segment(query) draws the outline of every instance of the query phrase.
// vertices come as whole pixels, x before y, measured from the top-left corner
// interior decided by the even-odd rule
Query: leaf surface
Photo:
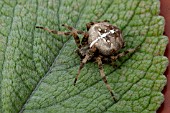
[[[0,112],[5,113],[15,113],[19,112],[30,113],[40,113],[73,112],[84,113],[88,112],[109,113],[113,112],[118,113],[128,112],[133,113],[151,113],[156,111],[164,100],[163,95],[161,92],[166,83],[166,78],[163,74],[168,63],[167,58],[163,56],[168,41],[167,37],[163,36],[164,26],[164,21],[163,17],[159,16],[159,1],[151,0],[93,0],[74,0],[48,0],[44,1],[38,0],[22,0],[12,1],[4,0],[0,2],[0,23],[1,27],[0,32],[0,95]],[[141,45],[140,49],[134,53],[121,58],[114,63],[118,65],[118,68],[112,66],[108,64],[103,64],[107,79],[118,101],[114,102],[109,93],[100,76],[98,68],[95,62],[88,62],[82,70],[76,86],[73,86],[73,82],[79,66],[80,60],[79,56],[75,53],[76,47],[75,43],[72,37],[66,36],[57,36],[39,29],[35,29],[36,24],[45,27],[62,31],[66,31],[67,30],[60,25],[65,23],[80,30],[86,30],[85,24],[91,21],[109,20],[114,25],[118,27],[122,30],[126,46],[126,47],[121,51]]]

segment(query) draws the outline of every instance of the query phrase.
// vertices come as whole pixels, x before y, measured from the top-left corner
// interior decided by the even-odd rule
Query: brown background
[[[166,72],[165,73],[165,74],[167,78],[167,84],[163,91],[163,92],[165,96],[165,100],[164,102],[159,109],[157,113],[170,113],[170,74],[169,76],[170,72],[170,65],[169,65]],[[165,30],[164,35],[165,35],[169,37],[169,41],[170,39],[170,0],[160,0],[161,4],[161,10],[160,15],[164,16],[165,20]],[[169,59],[170,59],[170,40],[169,43],[166,50],[165,54],[168,58]]]

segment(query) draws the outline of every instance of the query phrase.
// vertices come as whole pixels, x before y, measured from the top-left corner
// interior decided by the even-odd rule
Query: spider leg
[[[96,58],[97,64],[98,62],[98,67],[100,71],[100,76],[101,74],[102,79],[104,82],[112,97],[114,101],[116,101],[115,98],[115,97],[111,89],[110,85],[109,85],[106,77],[104,71],[102,64],[102,61],[100,56]]]
[[[94,54],[94,53],[96,50],[95,46],[94,48],[93,46],[82,60],[80,64],[79,69],[74,81],[74,87],[76,83],[76,81],[77,81],[80,74],[81,69],[85,66],[83,65],[87,63],[86,62],[92,58]]]
[[[36,28],[42,29],[54,34],[61,35],[70,35],[71,32],[64,32],[55,30],[51,30],[47,28],[39,26],[36,26]]]
[[[81,49],[80,37],[79,39],[78,34],[84,34],[85,37],[85,32],[78,30],[76,30],[76,29],[72,27],[67,25],[68,24],[64,24],[61,26],[63,26],[70,30],[72,35],[74,38],[75,42],[79,49],[80,47]]]
[[[88,44],[88,39],[89,35],[88,32],[85,32],[85,33],[82,39],[81,43],[83,46]]]
[[[98,22],[90,22],[86,24],[87,32],[89,30],[91,26],[97,23]]]
[[[40,28],[40,29],[46,30],[46,31],[50,32],[50,33],[57,34],[57,35],[72,35],[74,37],[75,42],[78,48],[81,48],[80,39],[79,39],[78,34],[81,34],[84,33],[83,31],[77,31],[76,29],[72,28],[73,27],[67,26],[67,25],[64,25],[67,26],[67,28],[69,28],[69,30],[72,29],[71,32],[62,32],[62,31],[57,31],[57,30],[50,30],[50,29],[44,27],[41,27],[41,26],[36,26],[36,28]],[[77,34],[77,33],[79,33]]]
[[[81,69],[83,68],[85,63],[88,61],[89,57],[89,55],[86,55],[84,59],[81,61],[78,72],[74,81],[74,87],[76,83],[76,81],[77,81],[80,74]]]
[[[75,28],[70,26],[66,24],[62,24],[62,26],[66,27],[68,29],[73,32],[76,32],[78,34],[84,34],[84,32],[80,30],[75,29]]]
[[[118,54],[115,56],[111,56],[111,58],[113,61],[119,58],[128,54],[128,53],[132,53],[136,51],[138,48],[138,47],[133,49],[129,49],[123,52]]]

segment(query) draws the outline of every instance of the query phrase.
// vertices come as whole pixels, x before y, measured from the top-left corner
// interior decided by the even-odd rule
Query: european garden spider
[[[74,28],[65,24],[61,25],[67,28],[71,32],[65,32],[53,30],[50,30],[50,29],[38,26],[35,27],[38,28],[39,28],[47,31],[54,34],[61,35],[72,35],[78,48],[77,51],[78,54],[81,58],[81,62],[79,67],[78,72],[76,76],[74,81],[74,85],[75,85],[78,78],[81,70],[87,62],[88,61],[96,61],[98,65],[99,71],[100,69],[100,74],[102,78],[113,99],[115,100],[115,97],[112,91],[110,86],[107,81],[102,64],[102,62],[110,62],[114,61],[120,57],[125,56],[126,54],[134,52],[137,49],[129,49],[121,53],[118,53],[119,50],[123,47],[124,47],[124,43],[121,31],[115,26],[111,25],[106,19],[105,21],[95,22],[86,23],[87,31],[83,31],[77,30]],[[78,34],[82,34],[83,36],[82,40],[79,39]]]

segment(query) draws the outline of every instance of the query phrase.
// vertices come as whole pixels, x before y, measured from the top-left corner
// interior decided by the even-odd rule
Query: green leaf
[[[163,95],[161,92],[166,83],[166,78],[163,74],[168,63],[167,58],[163,56],[168,41],[167,37],[163,36],[164,26],[164,21],[163,17],[159,16],[159,8],[160,4],[158,0],[75,0],[48,0],[44,1],[38,0],[18,0],[16,1],[0,0],[0,27],[1,25],[0,34],[0,112],[5,113],[15,113],[19,112],[30,113],[37,113],[76,112],[80,113],[95,112],[133,113],[151,113],[156,111],[164,100]],[[119,69],[108,64],[103,65],[109,83],[118,101],[114,102],[100,76],[98,68],[95,62],[88,62],[82,70],[76,86],[73,86],[73,82],[79,66],[80,60],[79,56],[73,51],[77,48],[72,37],[64,36],[57,36],[35,28],[36,25],[38,25],[53,29],[64,31],[67,30],[60,25],[65,23],[80,30],[86,30],[85,24],[91,21],[100,21],[106,19],[108,20],[114,25],[118,27],[122,30],[126,44],[125,50],[129,48],[134,48],[141,44],[141,48],[133,54],[121,58],[115,62],[119,67]]]

